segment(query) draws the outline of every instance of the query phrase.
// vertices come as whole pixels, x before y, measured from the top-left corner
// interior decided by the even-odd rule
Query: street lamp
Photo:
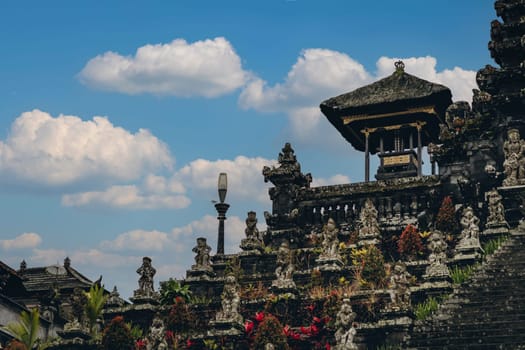
[[[226,197],[227,189],[227,173],[220,173],[218,180],[218,190],[219,198],[220,202],[215,204],[215,207],[218,213],[217,219],[219,220],[218,234],[217,249],[217,255],[224,255],[224,222],[226,219],[226,213],[230,205],[224,202]]]

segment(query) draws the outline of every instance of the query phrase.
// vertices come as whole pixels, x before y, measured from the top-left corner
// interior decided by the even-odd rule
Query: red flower
[[[314,308],[315,310],[315,305],[313,304],[311,304],[305,307],[305,308],[311,312],[313,312]]]
[[[257,322],[261,322],[264,318],[264,312],[257,312],[255,315],[255,319]]]
[[[313,335],[315,335],[319,333],[319,328],[315,325],[313,325],[309,328],[311,328],[311,331]]]
[[[249,334],[250,333],[252,332],[254,327],[254,323],[252,321],[248,320],[247,320],[244,325],[245,331],[245,332]]]
[[[301,325],[300,330],[303,334],[310,335],[311,333],[311,327],[307,327],[307,328],[303,326],[302,327]]]
[[[192,340],[188,338],[186,342],[186,347],[189,348],[194,345],[194,342],[190,341]]]
[[[283,329],[285,335],[288,336],[290,334],[291,330],[289,325],[286,325]]]
[[[332,349],[331,348],[330,344],[328,343],[325,344],[325,349],[328,350]]]
[[[317,324],[321,323],[321,319],[318,317],[314,316],[313,318],[313,322],[316,324]]]
[[[322,320],[323,320],[323,323],[327,324],[331,319],[329,316],[325,316]]]
[[[291,338],[295,340],[299,340],[301,337],[299,333],[293,332],[291,334]]]

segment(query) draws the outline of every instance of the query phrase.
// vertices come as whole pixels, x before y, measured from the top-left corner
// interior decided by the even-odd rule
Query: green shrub
[[[135,350],[135,343],[133,337],[129,328],[124,321],[123,316],[117,316],[112,320],[104,330],[102,338],[101,347],[102,350],[113,350],[117,349],[122,350]]]
[[[507,240],[508,236],[503,236],[496,239],[494,239],[490,240],[483,245],[484,257],[491,255]]]
[[[449,269],[450,275],[452,279],[454,284],[461,284],[467,280],[472,274],[475,270],[476,266],[466,266],[462,268],[461,268],[457,266],[452,267],[454,268]]]
[[[414,312],[417,320],[422,320],[426,318],[435,312],[438,308],[439,303],[437,299],[433,297],[430,297],[422,303],[418,304],[415,308]]]

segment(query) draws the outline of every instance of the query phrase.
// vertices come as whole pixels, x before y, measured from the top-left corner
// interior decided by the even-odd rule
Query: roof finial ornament
[[[396,70],[395,72],[397,73],[404,72],[405,65],[403,61],[399,60],[400,61],[396,61],[394,64]]]

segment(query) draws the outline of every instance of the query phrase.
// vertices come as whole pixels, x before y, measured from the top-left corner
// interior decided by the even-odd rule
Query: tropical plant
[[[507,240],[508,236],[503,236],[496,239],[494,239],[490,240],[483,245],[484,256],[488,256],[493,254],[503,243]]]
[[[443,200],[440,208],[436,218],[436,229],[446,233],[454,233],[458,228],[458,223],[456,218],[455,209],[451,196],[446,196]]]
[[[194,317],[193,317],[185,300],[181,297],[176,297],[174,302],[169,313],[167,321],[167,329],[173,332],[178,334],[187,332],[191,329],[195,322]]]
[[[160,287],[160,300],[162,305],[172,305],[177,297],[183,298],[185,302],[191,302],[192,298],[192,293],[190,289],[189,290],[189,285],[184,285],[171,277],[168,281],[161,282]]]
[[[435,312],[438,308],[439,304],[437,299],[433,297],[430,297],[423,302],[417,305],[416,305],[414,313],[416,317],[417,320],[422,320],[426,318]]]
[[[455,265],[453,268],[449,269],[450,275],[454,284],[461,284],[467,280],[472,274],[475,270],[476,266],[469,266],[471,265],[461,268]]]
[[[1,328],[10,334],[24,346],[26,350],[30,350],[36,347],[39,341],[38,334],[40,326],[40,315],[38,309],[34,308],[30,312],[22,311],[20,315],[20,321],[12,323],[10,323],[6,326]],[[20,345],[15,343],[9,346],[12,349],[19,349]]]
[[[374,286],[381,286],[385,284],[386,280],[386,274],[384,257],[379,249],[373,245],[368,245],[360,249],[352,249],[352,263],[356,270],[356,275],[359,279],[358,282],[363,286],[373,287]]]
[[[130,330],[130,332],[134,340],[138,340],[142,338],[144,333],[142,329],[139,325],[131,323],[132,322],[127,322],[126,325]]]
[[[423,252],[423,247],[421,238],[416,227],[410,224],[409,223],[403,231],[397,243],[398,252],[404,257],[410,259]]]
[[[135,341],[132,336],[131,332],[128,326],[124,321],[123,316],[117,316],[111,320],[111,321],[106,327],[103,332],[101,344],[101,350],[113,350],[117,349],[122,350],[135,350]]]
[[[104,295],[105,291],[103,287],[95,283],[90,288],[88,292],[85,292],[86,298],[85,311],[87,319],[89,324],[89,328],[92,335],[95,336],[97,332],[97,321],[100,317],[102,313],[105,304],[108,298],[108,295]]]

